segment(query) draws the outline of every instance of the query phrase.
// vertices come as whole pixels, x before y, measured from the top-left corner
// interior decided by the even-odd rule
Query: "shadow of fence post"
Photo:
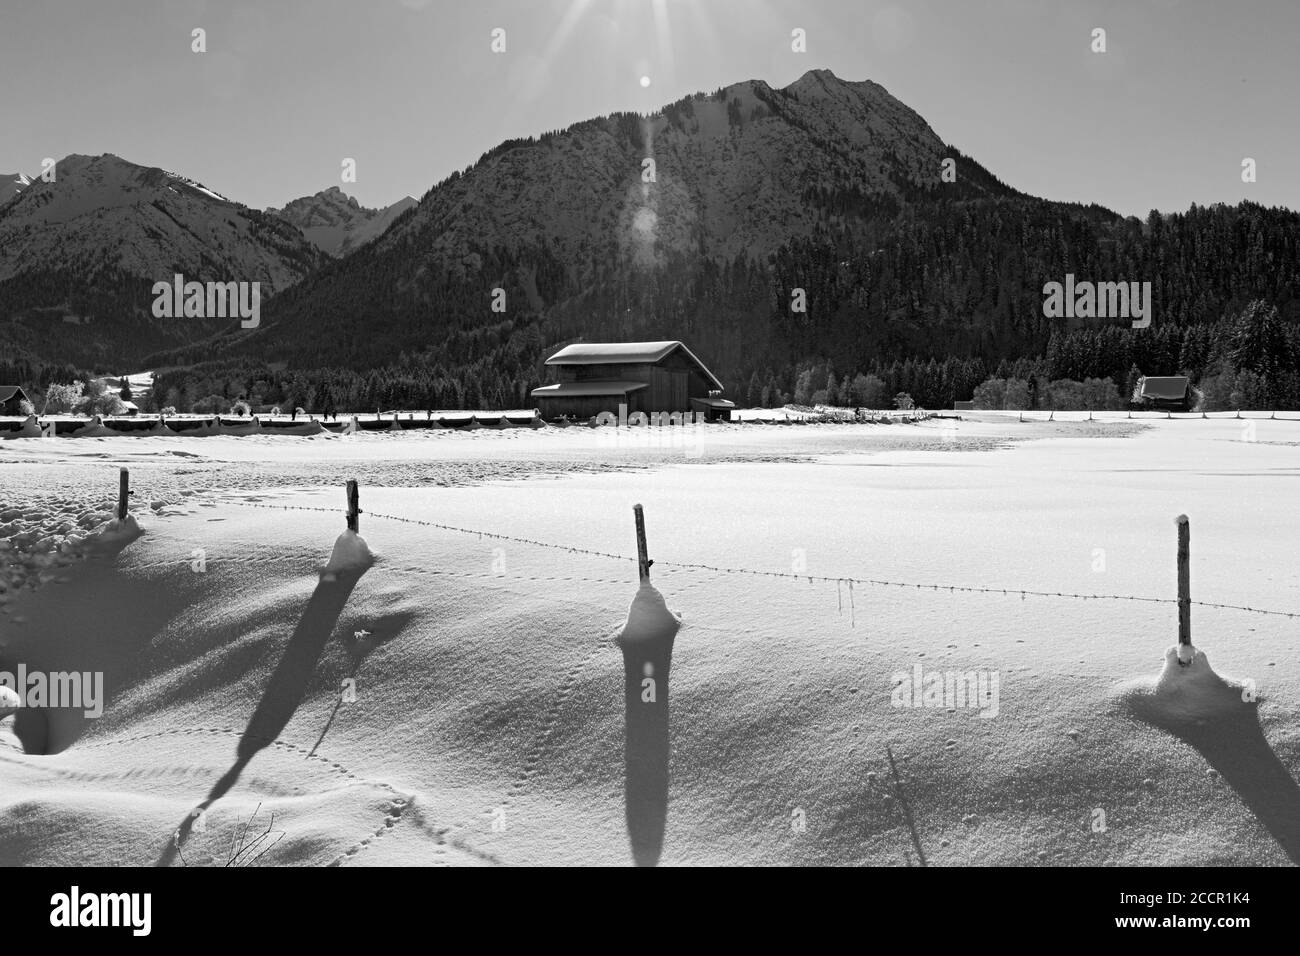
[[[635,509],[640,585],[629,612],[628,620],[618,640],[624,660],[625,722],[625,792],[626,820],[633,859],[637,866],[656,866],[661,856],[665,834],[669,792],[669,682],[673,643],[680,623],[668,610],[661,594],[649,583],[649,569],[653,563],[647,555],[642,507],[638,504]]]

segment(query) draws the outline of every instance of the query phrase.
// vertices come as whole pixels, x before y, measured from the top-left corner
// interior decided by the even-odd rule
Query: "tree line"
[[[146,367],[162,367],[163,400],[174,387],[177,408],[234,392],[307,407],[530,407],[530,390],[551,380],[544,358],[572,341],[681,339],[709,365],[733,398],[746,404],[850,392],[858,376],[876,376],[891,395],[906,390],[923,407],[951,407],[988,378],[1081,382],[1108,378],[1126,400],[1134,368],[1143,375],[1187,374],[1208,394],[1246,392],[1266,407],[1300,407],[1291,378],[1300,316],[1300,214],[1250,203],[1123,219],[1102,209],[1009,196],[953,201],[916,197],[894,210],[880,211],[879,198],[820,186],[805,198],[819,214],[811,234],[790,240],[764,261],[740,255],[727,261],[702,249],[664,251],[657,269],[635,269],[620,257],[617,242],[590,250],[586,262],[563,262],[545,246],[475,247],[465,260],[443,269],[422,269],[430,236],[409,236],[384,251],[370,245],[268,302],[262,328],[155,354]],[[1069,274],[1096,281],[1151,281],[1154,315],[1149,329],[1094,320],[1047,319],[1043,313],[1043,284]],[[1256,358],[1241,351],[1235,326],[1255,301],[1265,303],[1252,312]],[[499,314],[489,308],[494,288],[505,289],[510,308]],[[793,308],[797,289],[807,308]]]

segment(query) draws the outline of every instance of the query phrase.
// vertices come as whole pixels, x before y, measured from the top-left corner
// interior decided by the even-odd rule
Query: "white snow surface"
[[[0,726],[0,864],[220,864],[234,832],[257,812],[285,834],[263,864],[630,864],[624,804],[624,642],[658,626],[678,628],[672,653],[670,794],[660,864],[916,864],[904,800],[929,864],[1283,864],[1300,860],[1295,778],[1300,762],[1300,680],[1293,657],[1295,619],[1193,605],[1194,645],[1234,678],[1217,678],[1204,657],[1159,660],[1177,637],[1175,515],[1190,516],[1193,601],[1300,612],[1300,511],[1288,505],[1300,473],[1300,422],[1200,420],[1017,423],[1015,415],[887,426],[723,426],[707,432],[702,453],[609,442],[597,429],[371,433],[356,436],[21,440],[0,444],[0,559],[22,573],[0,596],[0,669],[103,670],[107,701],[102,719],[24,708]],[[894,674],[923,670],[1000,675],[999,714],[984,720],[974,707],[894,707]],[[130,462],[140,537],[108,553],[67,561],[57,542],[104,522],[86,495],[115,500],[117,467]],[[376,558],[359,576],[321,580],[344,517],[338,474],[360,480],[363,530]],[[654,588],[637,586],[632,505],[644,504]],[[202,806],[207,826],[171,837]],[[1089,600],[1021,595],[1018,589],[1090,595]],[[1156,597],[1168,603],[1106,600],[1099,595]],[[890,775],[886,745],[897,758],[900,785]]]

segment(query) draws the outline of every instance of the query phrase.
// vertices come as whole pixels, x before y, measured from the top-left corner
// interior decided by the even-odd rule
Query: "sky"
[[[183,174],[239,202],[262,209],[336,185],[371,207],[422,194],[505,139],[533,135],[616,111],[650,112],[689,94],[755,78],[782,87],[812,68],[828,68],[846,80],[873,79],[923,116],[940,136],[1016,188],[1051,199],[1099,203],[1129,216],[1245,199],[1300,209],[1300,55],[1300,2],[1293,0],[559,0],[3,0],[0,20],[0,172],[38,174],[44,157],[107,153]],[[1242,182],[1242,161],[1255,159],[1257,182]],[[356,160],[356,182],[342,181],[343,160]],[[205,30],[206,53],[193,52],[193,30]],[[795,29],[806,32],[806,52],[791,50]],[[496,29],[505,30],[505,53],[491,50]],[[1093,52],[1095,29],[1105,30],[1105,52]]]

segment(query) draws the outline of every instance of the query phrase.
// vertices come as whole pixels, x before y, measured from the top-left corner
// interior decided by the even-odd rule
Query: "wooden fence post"
[[[648,558],[648,553],[645,530],[643,508],[641,504],[635,504],[634,510],[638,557],[639,580],[642,584],[649,581],[649,569],[654,562]]]
[[[347,529],[355,533],[359,531],[359,515],[362,511],[359,507],[359,494],[357,480],[348,480],[346,485],[347,503]]]
[[[127,468],[121,468],[119,478],[119,495],[117,511],[117,516],[119,520],[124,520],[128,514],[129,484],[129,473]]]
[[[1178,535],[1177,565],[1178,583],[1179,644],[1191,646],[1191,623],[1190,574],[1189,563],[1190,537],[1189,520],[1186,515],[1180,515],[1176,520]]]

